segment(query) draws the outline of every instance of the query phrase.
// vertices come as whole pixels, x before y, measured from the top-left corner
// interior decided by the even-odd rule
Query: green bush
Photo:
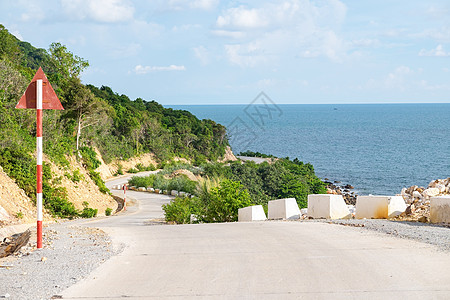
[[[191,218],[191,214],[195,213],[198,206],[195,199],[192,199],[188,197],[177,197],[169,203],[162,206],[162,208],[165,214],[165,220],[169,222],[174,222],[178,224],[185,224],[190,223]]]
[[[134,174],[139,172],[139,170],[134,168],[132,168],[128,170],[128,173],[130,173]]]
[[[99,209],[94,209],[89,207],[89,203],[85,201],[83,203],[83,207],[84,207],[80,215],[83,218],[92,218],[97,216],[98,210]]]
[[[147,176],[133,176],[128,182],[130,186],[143,187],[153,187],[156,175],[152,175],[154,174]]]
[[[106,216],[110,216],[112,212],[112,209],[110,208],[106,208],[105,213]]]

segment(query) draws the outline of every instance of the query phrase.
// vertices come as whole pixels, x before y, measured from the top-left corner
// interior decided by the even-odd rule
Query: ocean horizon
[[[167,105],[166,107],[188,110],[201,119],[210,119],[227,127],[231,146],[235,154],[248,150],[282,157],[297,158],[304,162],[313,164],[317,175],[321,178],[351,184],[359,194],[393,195],[400,193],[401,189],[413,185],[426,186],[431,180],[450,177],[450,131],[447,126],[450,122],[450,103],[336,104],[276,104],[270,101],[241,105]]]

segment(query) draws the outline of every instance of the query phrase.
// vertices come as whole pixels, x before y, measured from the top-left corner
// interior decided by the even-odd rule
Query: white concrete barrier
[[[267,219],[263,208],[262,205],[254,205],[256,206],[251,206],[243,208],[238,209],[238,221],[241,222],[258,221],[262,221]]]
[[[308,196],[308,216],[315,218],[338,219],[351,218],[351,214],[342,196],[340,195],[318,194],[312,194]]]
[[[284,199],[280,199],[274,200],[268,202],[268,219],[297,219],[301,217],[301,213],[295,198],[288,198]]]
[[[433,223],[450,223],[450,196],[437,196],[439,197],[434,197],[430,198],[430,222]]]
[[[399,215],[405,211],[407,206],[402,196],[358,196],[356,204],[356,218],[359,219],[367,218],[368,219],[385,219],[394,217]]]

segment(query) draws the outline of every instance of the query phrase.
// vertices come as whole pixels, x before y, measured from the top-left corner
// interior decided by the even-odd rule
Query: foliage
[[[88,147],[83,147],[79,149],[82,156],[84,165],[88,171],[90,177],[98,187],[100,191],[101,192],[105,194],[110,194],[109,190],[106,186],[99,173],[95,171],[101,164],[101,162],[97,159],[97,155],[96,153],[92,148]]]
[[[89,203],[86,201],[84,201],[83,204],[83,209],[80,215],[83,218],[89,218],[96,217],[98,212],[98,209],[94,209],[89,207]]]
[[[237,221],[238,215],[238,209],[252,205],[251,204],[251,199],[248,191],[238,182],[230,180],[225,180],[221,182],[219,187],[212,188],[211,190],[209,199],[205,206],[205,213],[203,217],[206,222],[230,222]]]
[[[196,213],[196,208],[200,206],[197,204],[198,200],[194,198],[186,197],[177,197],[168,204],[163,204],[162,208],[165,214],[165,220],[168,222],[174,222],[178,224],[186,224],[191,223],[191,215]]]
[[[110,208],[106,208],[105,213],[106,216],[110,216],[112,213],[112,209]]]
[[[18,212],[16,212],[16,218],[21,219],[23,219],[23,215],[24,216],[22,212],[20,211]]]
[[[210,178],[219,177],[231,179],[240,182],[249,192],[253,203],[264,205],[270,200],[285,198],[294,197],[302,208],[307,206],[307,195],[326,193],[325,184],[315,175],[313,166],[309,163],[305,164],[297,159],[292,161],[287,158],[282,158],[270,164],[266,162],[259,164],[249,161],[244,163],[236,162],[230,164],[229,166],[221,164],[212,164],[203,166],[204,174]]]
[[[269,158],[276,158],[276,156],[272,155],[265,154],[258,152],[253,152],[249,150],[242,152],[237,155],[240,156],[254,157]]]
[[[148,176],[133,176],[129,181],[129,185],[139,187],[152,187],[156,189],[165,190],[173,190],[182,191],[187,193],[194,194],[196,190],[196,182],[189,180],[188,176],[182,175],[178,176],[170,179],[165,177],[161,174],[152,174]]]

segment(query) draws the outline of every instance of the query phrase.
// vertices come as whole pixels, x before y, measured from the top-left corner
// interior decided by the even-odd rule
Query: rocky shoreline
[[[324,182],[326,185],[327,190],[327,194],[342,195],[346,204],[349,205],[356,205],[356,201],[358,194],[354,191],[354,187],[353,186],[349,184],[345,184],[340,181],[336,180],[332,182],[329,178],[324,178]]]

